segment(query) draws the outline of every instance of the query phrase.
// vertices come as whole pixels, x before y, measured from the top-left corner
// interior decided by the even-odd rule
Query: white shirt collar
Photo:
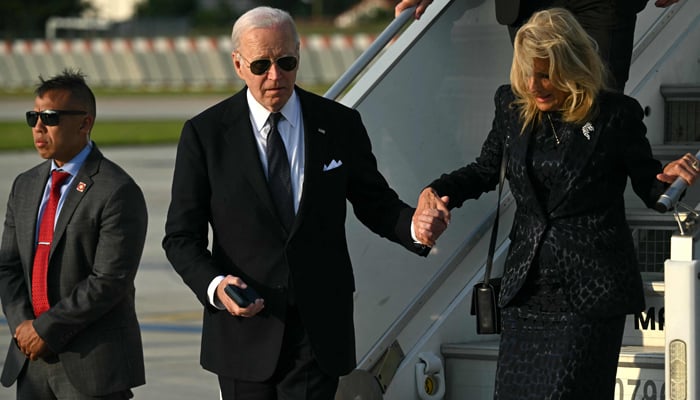
[[[267,122],[270,112],[270,111],[266,109],[254,98],[249,89],[248,88],[246,94],[252,121],[255,129],[259,132],[261,131]],[[290,98],[280,111],[287,122],[294,128],[299,124],[298,118],[300,107],[298,97],[295,90]]]

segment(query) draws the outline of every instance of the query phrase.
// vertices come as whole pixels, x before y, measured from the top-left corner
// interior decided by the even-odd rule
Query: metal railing
[[[337,99],[367,67],[371,64],[387,45],[391,42],[407,23],[411,20],[415,7],[413,7],[403,11],[400,15],[393,20],[389,25],[360,56],[348,68],[332,86],[328,89],[324,95],[326,98]]]

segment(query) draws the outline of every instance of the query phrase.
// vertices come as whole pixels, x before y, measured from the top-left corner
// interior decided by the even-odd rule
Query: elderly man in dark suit
[[[293,19],[282,10],[259,6],[237,19],[232,31],[234,69],[247,86],[238,93],[208,109],[185,123],[178,148],[169,210],[163,246],[172,265],[204,306],[201,365],[218,375],[223,399],[333,399],[339,378],[356,366],[353,317],[354,278],[345,237],[346,203],[349,199],[359,220],[376,233],[419,254],[427,253],[427,247],[415,243],[410,234],[413,209],[401,201],[379,172],[366,131],[357,112],[295,86],[300,44]],[[224,293],[227,285],[254,289],[257,294],[249,306],[239,306]],[[213,230],[213,242],[208,250],[208,226]],[[444,226],[425,244],[430,244]],[[435,216],[425,215],[427,222]]]
[[[146,206],[141,190],[126,172],[104,157],[90,138],[96,114],[95,97],[79,72],[67,71],[48,80],[42,80],[36,91],[34,109],[26,114],[27,123],[32,127],[33,141],[40,156],[48,160],[17,176],[9,197],[0,252],[0,298],[13,337],[2,372],[1,383],[9,387],[17,381],[17,399],[126,399],[132,397],[131,388],[145,383],[142,343],[134,303],[134,280],[144,244],[147,224]]]

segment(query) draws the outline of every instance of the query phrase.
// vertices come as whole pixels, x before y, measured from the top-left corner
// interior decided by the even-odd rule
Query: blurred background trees
[[[0,5],[0,39],[39,38],[45,35],[47,21],[52,17],[109,20],[103,13],[104,3],[112,2],[110,7],[129,5],[131,9],[129,17],[121,20],[110,20],[108,29],[77,28],[73,30],[64,28],[56,37],[137,36],[211,34],[228,34],[234,20],[249,9],[262,4],[287,10],[295,18],[302,32],[309,26],[329,30],[347,29],[349,25],[345,22],[342,27],[333,22],[343,14],[343,21],[358,21],[362,24],[369,24],[369,30],[373,30],[372,23],[384,26],[393,16],[393,6],[396,0],[49,0],[1,0]],[[368,14],[355,10],[374,10]],[[348,18],[350,12],[354,17]]]
[[[71,16],[76,17],[81,15],[91,9],[91,5],[88,0],[2,0],[0,3],[0,35],[4,38],[8,38],[21,37],[25,38],[42,37],[45,31],[45,26],[48,19],[53,16]]]

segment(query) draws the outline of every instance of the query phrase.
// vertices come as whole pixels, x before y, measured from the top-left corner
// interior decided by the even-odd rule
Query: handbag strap
[[[507,161],[507,140],[504,140],[503,151],[501,159],[501,164],[500,168],[498,193],[496,213],[490,239],[483,283],[488,284],[489,282],[493,265],[493,259],[495,251],[495,245],[497,238],[497,234],[499,222],[500,210],[500,203],[506,171]]]

